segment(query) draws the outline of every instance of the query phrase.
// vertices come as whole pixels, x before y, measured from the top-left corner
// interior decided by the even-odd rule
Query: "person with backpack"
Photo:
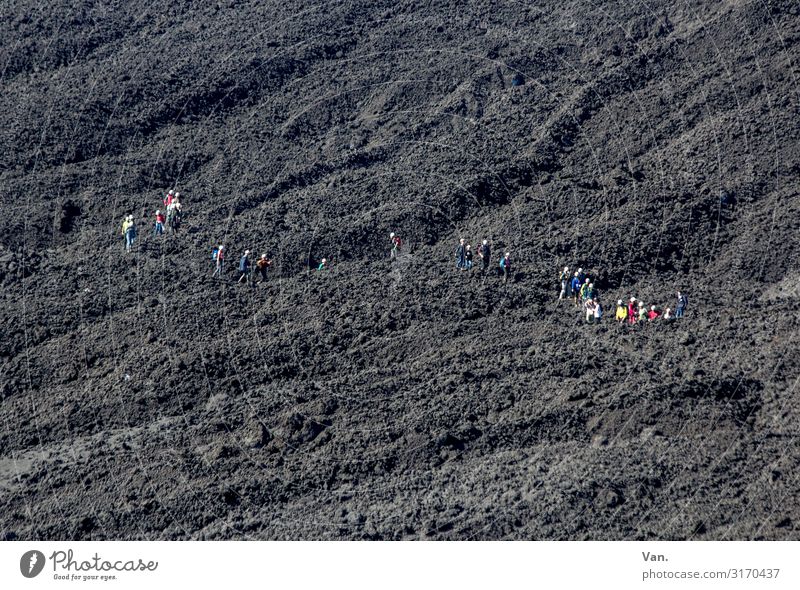
[[[602,311],[603,313],[601,302],[597,299],[593,298],[592,300],[595,304],[594,311],[594,323],[600,323],[602,318]]]
[[[678,301],[675,312],[675,318],[682,318],[684,314],[686,307],[688,304],[688,297],[684,294],[679,291],[677,293],[677,299]]]
[[[503,278],[503,283],[506,283],[508,279],[511,275],[511,269],[510,252],[506,252],[500,260],[499,265]]]
[[[246,284],[250,279],[250,263],[249,256],[250,252],[249,250],[245,250],[240,260],[238,268],[240,275],[237,281],[238,284],[244,280]]]
[[[133,215],[128,215],[122,225],[122,235],[124,236],[126,243],[126,251],[129,252],[131,251],[137,235],[136,226],[134,220]]]
[[[319,265],[318,264],[317,271],[329,270],[328,262],[326,258],[322,258]]]
[[[176,233],[180,223],[180,213],[181,203],[176,199],[173,200],[166,208],[166,223],[172,233]]]
[[[567,293],[569,285],[570,279],[569,268],[567,265],[560,274],[559,277],[561,288],[559,296],[559,300],[562,300],[567,297]]]
[[[399,256],[402,245],[402,239],[393,232],[390,232],[390,239],[392,246],[390,253],[390,258],[395,258]]]
[[[590,299],[590,278],[586,277],[580,289],[580,293],[581,301],[584,302],[588,299]]]
[[[165,208],[168,208],[171,204],[175,198],[175,191],[171,189],[170,189],[163,199],[163,204]]]
[[[470,270],[473,266],[473,253],[471,249],[471,245],[466,243],[464,256],[465,260],[465,270]]]
[[[639,301],[638,304],[638,316],[637,321],[640,322],[644,322],[647,318],[647,311],[645,305],[643,301]]]
[[[465,241],[462,237],[459,242],[459,244],[455,250],[456,268],[463,270],[465,270],[465,254],[466,250],[465,245]]]
[[[627,318],[627,307],[623,304],[623,300],[621,298],[617,303],[615,318],[619,324],[623,324]]]
[[[215,264],[215,268],[212,274],[212,278],[216,276],[221,279],[224,271],[225,245],[220,245],[212,251],[212,259]]]
[[[577,272],[578,274],[579,280],[582,286],[586,279],[586,274],[584,273],[582,268],[578,268]]]
[[[484,274],[488,272],[490,266],[491,256],[491,251],[490,246],[487,239],[483,239],[480,247],[478,253],[480,259],[482,263],[482,270]]]
[[[266,254],[262,254],[260,258],[257,260],[256,265],[257,269],[260,274],[261,278],[260,283],[266,282],[267,278],[267,271],[269,267],[272,263],[272,261],[268,259]]]
[[[650,310],[647,315],[648,319],[648,321],[653,321],[662,315],[656,310],[656,305],[652,305]]]
[[[155,212],[155,221],[154,236],[163,235],[164,229],[165,218],[160,209]]]

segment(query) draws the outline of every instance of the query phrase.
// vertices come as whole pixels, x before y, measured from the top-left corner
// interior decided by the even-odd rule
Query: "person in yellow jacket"
[[[130,252],[136,237],[136,228],[135,223],[133,219],[133,215],[128,215],[122,225],[122,234],[125,239],[126,243],[126,251]]]
[[[627,307],[624,305],[622,300],[618,300],[615,318],[618,323],[624,323],[627,318]]]

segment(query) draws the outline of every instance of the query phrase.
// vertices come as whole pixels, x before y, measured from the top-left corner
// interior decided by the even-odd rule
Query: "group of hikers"
[[[472,269],[474,265],[472,246],[462,238],[456,248],[455,253],[456,267],[462,271],[468,271]],[[487,239],[483,239],[478,249],[477,254],[480,262],[482,273],[487,273],[491,267],[491,248]],[[499,259],[498,269],[504,283],[507,282],[511,275],[512,267],[510,257],[510,252],[505,252]]]
[[[162,199],[163,209],[156,209],[154,216],[155,217],[154,224],[153,235],[158,236],[163,235],[165,230],[165,226],[173,233],[177,233],[180,227],[182,220],[182,206],[180,202],[180,193],[171,188]],[[121,232],[125,242],[126,251],[131,252],[138,234],[138,229],[133,215],[127,215],[123,222]]]
[[[559,276],[560,287],[559,300],[571,299],[575,307],[579,308],[589,323],[601,322],[604,310],[598,292],[591,278],[580,267],[571,275],[569,267],[564,267]],[[675,310],[668,306],[662,313],[654,304],[648,310],[645,303],[632,296],[625,302],[621,299],[617,301],[615,319],[619,324],[630,324],[682,318],[689,300],[685,294],[678,292]],[[165,223],[172,233],[177,233],[181,223],[182,211],[179,192],[169,190],[163,200],[165,215],[160,208],[155,213],[154,236],[164,235]],[[267,272],[273,262],[264,253],[252,264],[250,250],[245,250],[239,259],[237,283],[256,284],[255,275],[259,277],[258,284],[267,281]],[[474,255],[471,244],[461,238],[455,250],[456,268],[462,271],[469,271],[475,267]],[[223,279],[227,249],[221,244],[212,250],[211,258],[213,263],[212,278]],[[477,252],[479,268],[486,275],[492,267],[491,247],[487,238],[482,240]],[[131,252],[137,233],[133,215],[128,215],[122,225],[122,234],[125,239],[126,251]],[[512,266],[509,252],[505,252],[499,259],[497,268],[504,284],[511,277]],[[390,244],[390,258],[395,259],[402,253],[403,241],[394,231],[389,234]],[[316,268],[317,272],[329,269],[328,258],[322,258]]]
[[[256,284],[252,273],[257,272],[260,277],[259,283],[264,283],[267,279],[267,271],[272,264],[272,260],[268,258],[266,254],[262,254],[256,261],[254,265],[251,264],[250,251],[246,249],[240,258],[239,263],[237,268],[239,275],[237,279],[237,283]],[[227,251],[224,245],[219,245],[217,248],[213,249],[211,257],[214,264],[214,269],[212,273],[212,278],[223,279],[225,260]]]
[[[579,307],[584,314],[588,323],[599,323],[603,316],[603,308],[598,292],[591,278],[580,267],[571,276],[569,267],[564,267],[559,276],[560,284],[559,300],[563,300],[570,296],[575,307]],[[651,322],[657,320],[669,320],[682,318],[688,303],[688,298],[685,293],[677,291],[677,303],[673,314],[672,307],[667,307],[663,312],[658,309],[656,305],[651,305],[649,311],[643,301],[631,296],[627,304],[621,299],[617,301],[615,320],[620,324],[627,324],[631,325],[643,322]]]

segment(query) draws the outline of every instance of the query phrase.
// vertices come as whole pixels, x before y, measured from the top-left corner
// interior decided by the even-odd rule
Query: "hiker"
[[[392,248],[390,254],[390,258],[395,258],[399,255],[402,245],[402,241],[399,236],[398,237],[393,231],[390,235],[390,239],[392,244]]]
[[[688,303],[688,297],[684,294],[679,291],[677,293],[677,299],[678,301],[675,312],[675,318],[679,318],[683,317],[686,307]]]
[[[490,265],[491,257],[491,252],[489,244],[487,239],[483,239],[480,247],[478,253],[480,259],[482,263],[482,270],[484,274],[488,271]]]
[[[652,305],[650,310],[647,315],[648,319],[648,321],[653,321],[657,319],[661,314],[656,310],[656,306]]]
[[[581,300],[583,302],[590,298],[590,280],[587,276],[579,291]]]
[[[267,278],[267,271],[268,267],[272,264],[272,261],[267,258],[266,254],[262,254],[260,258],[256,261],[256,266],[261,277],[260,283],[266,282]]]
[[[243,280],[247,283],[250,277],[250,262],[249,257],[250,251],[246,249],[240,260],[238,268],[240,275],[237,281],[238,284]]]
[[[595,305],[594,314],[594,323],[600,323],[602,316],[602,307],[601,302],[597,299],[592,299]]]
[[[215,268],[212,274],[212,279],[215,275],[221,279],[224,271],[224,267],[225,245],[219,245],[218,248],[214,249],[212,253],[212,259],[215,263]]]
[[[577,306],[580,295],[581,285],[579,273],[580,272],[576,271],[572,279],[571,284],[571,293],[574,305]]]
[[[590,299],[586,299],[583,303],[587,323],[592,323],[594,318],[595,312],[595,303]]]
[[[163,235],[164,231],[164,225],[165,219],[164,215],[161,210],[157,210],[155,214],[155,222],[154,235]]]
[[[456,266],[458,269],[465,270],[466,261],[465,258],[465,254],[466,250],[465,245],[465,241],[462,237],[459,242],[459,244],[455,250]]]
[[[135,241],[137,233],[133,215],[128,215],[122,225],[122,234],[125,238],[126,244],[126,251],[130,252]]]
[[[470,270],[473,266],[473,253],[471,249],[471,245],[467,244],[465,248],[465,255],[464,253],[465,261],[465,270]]]
[[[569,268],[567,265],[559,275],[559,280],[561,285],[561,289],[559,297],[559,300],[562,300],[567,297],[567,293],[569,285],[570,279]]]
[[[317,268],[317,271],[328,270],[329,268],[326,258],[322,258],[320,263]]]
[[[579,276],[579,281],[581,285],[585,282],[586,276],[586,274],[584,273],[582,268],[578,268],[577,273],[578,278]]]
[[[510,252],[506,252],[500,260],[499,264],[503,277],[503,283],[506,283],[511,273],[511,269]]]
[[[593,283],[590,282],[588,286],[587,291],[588,297],[596,301],[597,301],[598,295]]]
[[[662,317],[663,320],[671,320],[672,318],[671,308],[667,307]]]
[[[629,303],[628,302],[627,315],[629,324],[635,324],[637,315],[636,301],[635,297],[631,297]]]
[[[168,192],[165,196],[163,200],[163,204],[165,208],[168,208],[175,198],[175,191],[171,189]]]
[[[639,301],[638,304],[638,316],[637,320],[638,322],[642,322],[646,320],[647,318],[647,311],[645,305],[643,301]]]
[[[166,208],[166,221],[168,226],[173,233],[177,232],[180,224],[181,204],[177,199],[174,199]]]
[[[627,317],[627,309],[623,302],[621,298],[617,303],[615,318],[617,322],[621,324],[624,323]]]

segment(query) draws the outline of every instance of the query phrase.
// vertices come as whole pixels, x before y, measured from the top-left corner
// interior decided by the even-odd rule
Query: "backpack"
[[[212,252],[211,257],[212,261],[216,261],[219,252],[220,251],[216,248],[212,250]]]

